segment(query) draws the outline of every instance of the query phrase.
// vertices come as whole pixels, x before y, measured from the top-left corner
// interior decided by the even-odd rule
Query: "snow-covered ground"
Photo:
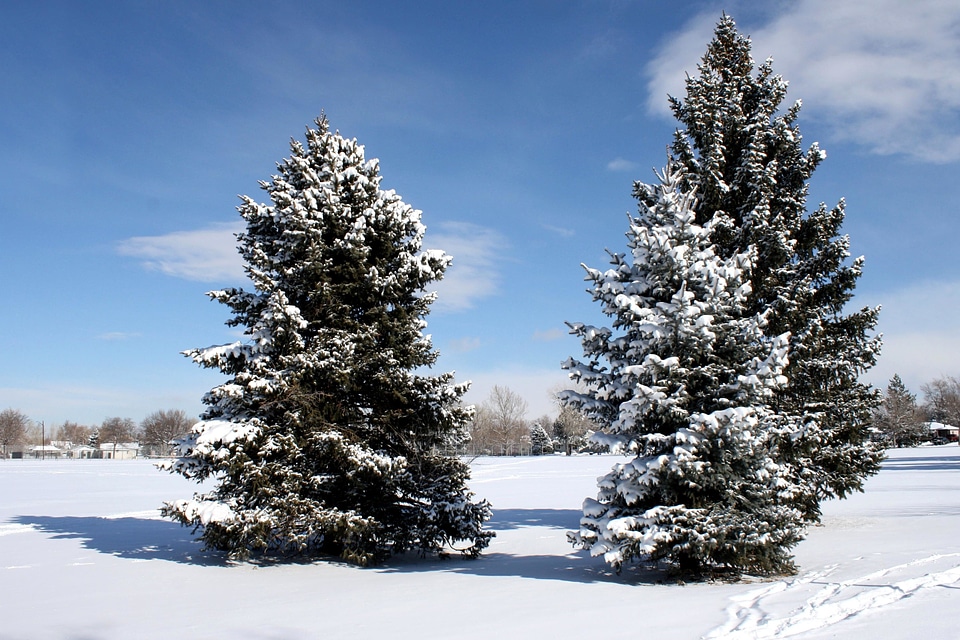
[[[332,638],[702,638],[960,638],[960,447],[953,445],[891,451],[882,473],[869,481],[866,493],[826,504],[823,521],[795,551],[800,573],[790,579],[736,584],[658,584],[656,575],[634,570],[612,575],[601,562],[569,547],[564,534],[577,525],[581,499],[594,493],[594,482],[615,460],[609,457],[480,458],[473,463],[473,490],[494,503],[497,538],[479,561],[400,558],[381,568],[361,569],[332,561],[264,566],[225,564],[217,554],[201,552],[189,531],[159,518],[156,508],[164,500],[189,496],[194,487],[180,477],[157,472],[145,461],[0,461],[0,639],[213,638],[283,639]]]

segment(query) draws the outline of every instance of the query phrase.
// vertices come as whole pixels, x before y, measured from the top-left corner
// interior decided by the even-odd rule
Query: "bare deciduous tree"
[[[117,444],[132,441],[137,435],[135,422],[129,418],[112,417],[104,420],[99,429],[99,442],[102,444],[112,443],[113,451],[113,457],[116,458],[116,450]]]
[[[26,415],[19,411],[9,408],[0,412],[0,445],[3,448],[0,451],[5,458],[8,447],[24,443],[30,422]]]
[[[525,416],[528,406],[525,400],[518,394],[506,387],[494,386],[486,400],[477,407],[471,426],[472,447],[473,451],[497,455],[514,455],[522,452],[524,446],[529,440],[529,432]]]
[[[949,376],[943,376],[921,386],[925,398],[924,407],[930,420],[946,424],[951,426],[960,427],[960,378]]]
[[[600,430],[598,423],[592,420],[575,408],[565,404],[560,399],[561,395],[570,391],[584,391],[579,385],[574,385],[572,389],[567,385],[556,385],[548,392],[557,409],[557,416],[549,426],[545,425],[550,433],[557,451],[563,451],[566,455],[585,450],[596,453],[606,449],[598,445],[594,448],[587,439],[594,432]]]
[[[55,440],[75,444],[87,444],[93,431],[93,428],[70,421],[66,421],[56,429],[56,433]]]
[[[152,454],[169,455],[172,450],[171,441],[186,436],[197,420],[189,418],[184,410],[159,410],[147,416],[141,423],[141,432],[142,444],[150,448]]]
[[[584,415],[571,406],[561,406],[559,413],[552,426],[552,436],[567,456],[585,446],[588,433],[597,429],[597,425]]]

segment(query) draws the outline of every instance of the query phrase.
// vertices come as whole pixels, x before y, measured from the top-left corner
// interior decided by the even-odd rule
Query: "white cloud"
[[[235,234],[244,230],[243,222],[214,225],[201,230],[173,232],[165,235],[136,237],[122,241],[117,247],[120,254],[140,259],[145,268],[158,271],[171,276],[205,282],[239,281],[245,278],[242,259],[238,252]],[[441,249],[453,256],[453,263],[442,280],[433,287],[438,293],[434,311],[462,311],[472,308],[477,300],[495,294],[498,289],[500,274],[498,267],[501,251],[507,244],[503,236],[494,230],[470,223],[458,222],[448,222],[437,225],[438,231],[428,232],[424,247]]]
[[[191,280],[208,282],[221,281],[238,281],[245,278],[242,259],[238,253],[235,235],[244,229],[243,222],[217,224],[201,230],[172,232],[167,235],[135,237],[122,241],[117,248],[120,254],[140,259],[145,268],[162,272],[167,275]]]
[[[500,277],[498,264],[502,250],[507,244],[503,236],[494,230],[470,223],[458,222],[447,222],[436,225],[437,232],[428,230],[424,245],[428,248],[440,249],[453,256],[453,262],[442,280],[434,285],[439,297],[433,307],[437,311],[455,312],[467,310],[473,307],[477,300],[497,293]]]
[[[883,389],[894,374],[899,374],[911,391],[918,393],[922,384],[942,375],[960,375],[960,281],[939,281],[919,284],[885,294],[871,294],[866,305],[882,304],[878,329],[884,334],[882,354],[876,367],[867,373],[865,380]]]
[[[790,81],[790,99],[804,99],[805,112],[830,124],[836,138],[855,142],[878,154],[904,153],[922,161],[947,162],[960,160],[960,6],[955,0],[916,0],[907,6],[900,0],[875,0],[871,2],[836,2],[832,0],[798,0],[761,26],[738,23],[740,31],[752,35],[754,59],[774,58],[774,70]],[[668,36],[665,46],[647,68],[650,110],[667,115],[666,94],[683,97],[685,73],[693,74],[720,15],[720,8],[693,18],[679,33]]]
[[[636,170],[638,166],[637,163],[619,157],[607,163],[607,169],[616,172],[628,172]]]
[[[687,75],[695,75],[698,64],[705,51],[719,16],[718,12],[711,10],[703,13],[692,19],[678,32],[667,35],[660,51],[646,66],[645,74],[648,78],[647,86],[648,90],[647,108],[652,113],[667,117],[672,116],[667,100],[668,96],[682,97],[685,92],[685,79]]]

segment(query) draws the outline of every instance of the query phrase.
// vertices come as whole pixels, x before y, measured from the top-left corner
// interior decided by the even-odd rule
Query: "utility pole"
[[[41,420],[41,460],[45,460],[45,443],[44,445],[45,437],[45,423]]]

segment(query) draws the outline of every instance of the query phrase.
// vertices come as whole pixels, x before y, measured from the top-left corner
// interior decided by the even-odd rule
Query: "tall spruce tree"
[[[466,486],[468,467],[458,459],[439,455],[440,448],[463,437],[470,414],[459,405],[466,386],[452,384],[452,374],[423,375],[438,357],[423,329],[434,294],[424,291],[430,283],[441,278],[451,259],[441,251],[420,251],[424,229],[419,214],[394,192],[381,189],[378,162],[365,160],[363,146],[330,131],[325,116],[306,132],[306,146],[295,140],[271,181],[261,183],[273,204],[261,204],[246,196],[238,210],[248,226],[237,238],[254,291],[231,288],[208,294],[234,314],[227,324],[244,328],[244,341],[185,352],[200,365],[221,370],[231,378],[205,395],[207,410],[190,435],[177,443],[178,458],[166,467],[191,479],[216,481],[210,491],[164,505],[164,514],[201,530],[205,544],[241,559],[253,552],[289,554],[332,553],[362,565],[405,551],[434,552],[454,544],[464,545],[466,555],[477,556],[493,536],[481,528],[491,513],[487,502],[473,502]]]
[[[789,335],[769,336],[766,313],[749,310],[750,281],[757,256],[755,249],[721,258],[710,240],[717,227],[727,221],[718,216],[699,226],[695,220],[695,199],[679,185],[679,166],[668,166],[658,185],[648,186],[627,234],[630,254],[611,254],[612,267],[606,271],[586,268],[593,296],[612,319],[612,329],[576,324],[570,326],[582,342],[586,361],[569,360],[563,365],[583,391],[562,393],[563,402],[607,425],[599,439],[612,449],[636,454],[634,460],[616,465],[599,483],[599,498],[586,500],[580,530],[571,539],[618,568],[635,557],[672,561],[686,575],[720,567],[761,572],[781,572],[792,568],[788,551],[802,537],[803,514],[789,503],[800,490],[789,463],[782,462],[777,448],[781,435],[795,433],[799,426],[788,416],[779,416],[770,404],[783,384]]]
[[[909,392],[899,375],[895,374],[889,382],[881,402],[874,415],[874,425],[889,441],[894,447],[912,446],[918,443],[930,433],[925,424],[923,412],[917,404],[915,395]]]
[[[595,299],[603,301],[606,313],[617,318],[613,330],[572,325],[582,342],[587,362],[567,361],[572,378],[587,385],[586,393],[566,393],[563,401],[584,411],[639,458],[601,481],[599,499],[586,501],[584,524],[574,540],[604,554],[615,566],[632,557],[668,558],[687,572],[715,564],[764,571],[789,570],[788,548],[802,536],[802,524],[819,521],[821,500],[862,489],[865,478],[878,471],[883,452],[866,437],[879,394],[857,378],[875,363],[881,343],[873,335],[879,309],[846,310],[862,268],[862,259],[849,260],[849,238],[840,234],[845,204],[806,211],[809,178],[825,155],[815,143],[805,152],[797,125],[800,102],[780,112],[788,84],[773,72],[770,60],[755,69],[749,39],[738,34],[734,20],[724,15],[695,75],[688,77],[686,99],[669,98],[673,112],[684,128],[677,130],[669,155],[667,176],[659,189],[638,181],[633,188],[640,212],[633,226],[663,205],[664,187],[690,199],[694,224],[708,231],[708,239],[699,238],[686,250],[710,250],[720,261],[752,256],[742,265],[745,290],[730,318],[757,318],[763,337],[756,345],[775,339],[783,351],[777,367],[768,368],[778,382],[764,387],[768,395],[740,397],[734,407],[751,413],[757,421],[744,429],[757,439],[756,448],[743,448],[724,435],[715,439],[715,454],[725,456],[733,474],[711,461],[696,469],[707,478],[659,494],[660,508],[646,488],[639,493],[630,486],[673,486],[664,478],[689,477],[689,470],[669,456],[686,456],[677,435],[695,427],[695,417],[723,410],[731,373],[744,367],[744,353],[713,348],[705,363],[672,369],[678,387],[693,399],[677,404],[666,391],[651,392],[660,377],[630,379],[670,353],[662,345],[631,338],[630,325],[646,314],[662,313],[668,297],[686,291],[702,302],[686,278],[667,280],[655,296],[633,282],[637,262],[651,260],[649,252],[634,253],[633,267],[614,255],[614,272],[623,272],[620,286],[612,275],[602,282],[588,269]],[[744,491],[744,513],[755,515],[750,526],[729,537],[703,534],[698,520],[671,520],[678,528],[664,534],[655,509],[705,508],[715,523],[751,521],[709,511],[728,504],[711,482],[753,472],[753,456],[759,456],[780,489]],[[771,515],[755,510],[760,500],[770,500]],[[624,416],[630,414],[637,425],[624,433]],[[697,543],[682,542],[666,552],[667,541],[688,539]],[[670,412],[681,407],[667,423],[656,412]],[[772,534],[769,525],[784,526],[782,538]],[[766,541],[757,547],[748,542],[755,535]],[[637,413],[637,404],[652,408]],[[650,445],[662,438],[661,449]],[[633,475],[628,483],[615,479]]]
[[[849,237],[839,234],[846,213],[843,200],[831,209],[824,204],[807,213],[808,180],[826,155],[815,142],[805,151],[796,121],[802,104],[798,101],[780,113],[788,82],[773,72],[771,59],[754,69],[750,39],[738,33],[733,19],[724,15],[695,75],[688,77],[685,100],[670,98],[672,110],[684,128],[676,130],[671,155],[683,167],[682,186],[698,193],[697,222],[720,219],[712,237],[722,255],[733,255],[755,246],[758,258],[751,276],[752,292],[747,305],[756,312],[768,311],[769,332],[791,334],[786,386],[779,390],[774,404],[779,414],[797,417],[805,427],[780,445],[782,452],[813,491],[803,491],[801,508],[808,522],[819,521],[821,500],[862,490],[864,479],[877,472],[884,453],[867,438],[872,412],[880,399],[877,391],[859,381],[859,376],[875,364],[880,348],[880,337],[874,337],[879,308],[865,308],[848,313],[846,309],[862,271],[863,257],[849,261]],[[644,198],[645,190],[638,188],[637,197]]]

